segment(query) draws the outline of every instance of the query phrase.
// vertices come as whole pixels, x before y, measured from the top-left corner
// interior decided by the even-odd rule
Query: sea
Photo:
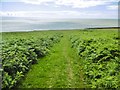
[[[83,19],[77,18],[57,19],[53,18],[49,19],[33,18],[14,17],[2,17],[0,20],[0,32],[24,32],[29,31],[44,30],[67,30],[80,29],[91,28],[106,27],[118,27],[118,20],[116,19]]]

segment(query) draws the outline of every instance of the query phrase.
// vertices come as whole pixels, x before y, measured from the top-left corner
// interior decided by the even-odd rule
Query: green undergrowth
[[[6,89],[11,88],[16,90],[18,89],[31,88],[97,88],[101,89],[106,88],[120,88],[120,79],[119,81],[120,75],[120,62],[119,58],[120,54],[120,50],[118,49],[119,43],[120,38],[118,36],[118,32],[116,29],[112,29],[108,30],[104,29],[101,30],[97,29],[91,30],[93,29],[86,29],[84,30],[72,30],[66,31],[68,30],[58,31],[40,31],[30,32],[21,32],[3,33],[2,36],[2,63],[3,69],[0,69],[0,72],[2,72],[2,88]]]
[[[119,58],[120,54],[120,50],[118,49],[119,43],[119,39],[117,31],[110,31],[112,30],[104,31],[105,30],[98,31],[90,30],[92,31],[87,30],[89,31],[83,31],[77,34],[70,37],[72,45],[72,47],[76,48],[78,54],[81,59],[81,63],[83,67],[84,75],[84,80],[86,81],[90,88],[120,88],[120,60]]]
[[[79,65],[80,61],[78,56],[73,52],[75,52],[72,48],[71,50],[71,46],[68,36],[65,34],[59,43],[55,44],[55,45],[50,51],[49,55],[46,56],[40,60],[38,64],[32,66],[32,68],[26,76],[24,80],[21,83],[18,88],[77,88],[83,88],[85,83],[84,82],[82,74],[81,66]]]
[[[57,34],[53,35],[50,35],[46,38],[34,38],[36,37],[29,39],[15,39],[2,42],[2,64],[3,68],[2,75],[3,75],[2,80],[2,88],[12,88],[16,86],[18,82],[22,79],[23,76],[24,78],[25,73],[29,71],[31,69],[31,65],[38,63],[39,59],[40,58],[46,56],[49,52],[50,49],[54,44],[59,42],[61,37],[62,37],[61,35]]]

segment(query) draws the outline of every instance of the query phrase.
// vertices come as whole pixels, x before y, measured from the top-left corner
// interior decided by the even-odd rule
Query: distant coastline
[[[89,28],[77,29],[42,29],[44,30],[40,29],[33,30],[21,31],[10,31],[14,33],[15,32],[19,32],[17,33],[22,32],[34,32],[47,31],[64,31],[68,30],[66,31],[79,30],[89,30],[93,29],[91,30],[100,29],[106,29],[104,30],[111,29],[120,29],[120,27],[92,27],[94,28]],[[8,32],[0,32],[1,33],[10,33]]]
[[[94,27],[92,28],[85,28],[88,29],[120,29],[120,27]]]

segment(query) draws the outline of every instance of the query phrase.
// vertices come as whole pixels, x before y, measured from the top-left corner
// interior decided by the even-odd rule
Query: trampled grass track
[[[51,49],[50,54],[45,57],[41,59],[41,57],[38,64],[33,65],[31,69],[25,77],[21,82],[21,84],[17,87],[20,88],[85,88],[85,85],[83,79],[82,66],[81,68],[79,56],[78,57],[75,50],[71,48],[71,43],[69,39],[69,35],[66,34],[69,34],[64,32],[64,35],[60,42],[54,45],[55,46]]]

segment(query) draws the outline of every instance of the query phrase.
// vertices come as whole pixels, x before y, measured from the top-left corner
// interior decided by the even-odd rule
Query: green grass
[[[45,37],[52,34],[58,33],[58,32],[63,34],[63,37],[60,42],[54,45],[51,49],[48,55],[42,58],[40,58],[38,63],[33,65],[30,70],[21,81],[18,85],[17,88],[86,88],[87,86],[85,81],[84,80],[84,74],[83,76],[84,71],[82,71],[82,67],[84,67],[84,65],[81,65],[81,60],[78,54],[77,55],[77,50],[73,48],[71,48],[72,45],[70,39],[71,36],[80,36],[81,39],[86,38],[92,37],[92,34],[86,34],[90,32],[89,31],[79,30],[73,30],[69,31],[65,30],[67,31],[45,31],[37,32],[39,31],[33,32],[27,32],[7,33],[3,33],[3,40],[12,40],[12,38],[24,38],[26,39],[34,37],[36,38],[41,37]],[[111,34],[116,34],[113,36],[117,37],[117,29],[112,29],[108,30],[104,29],[100,30],[99,29],[97,30],[91,30],[90,33],[91,31],[93,35],[95,34],[96,36],[94,37],[99,38],[105,38],[107,34],[108,38]],[[100,36],[98,35],[102,33],[104,34]],[[88,36],[85,36],[86,35]]]
[[[32,31],[30,32],[4,32],[1,34],[0,32],[0,36],[2,36],[3,41],[6,40],[19,39],[25,39],[38,38],[43,38],[47,36],[49,36],[53,34],[57,33],[57,31]]]
[[[19,84],[19,88],[77,88],[77,87],[81,88],[85,87],[84,85],[82,73],[81,69],[82,69],[80,65],[80,60],[76,53],[74,52],[77,52],[73,49],[71,49],[71,43],[67,34],[68,33],[65,33],[63,38],[62,38],[60,43],[56,44],[51,50],[50,54],[45,57],[41,59],[40,60],[38,64],[32,66],[31,70],[29,72],[26,76],[24,80],[23,79],[20,86]]]

